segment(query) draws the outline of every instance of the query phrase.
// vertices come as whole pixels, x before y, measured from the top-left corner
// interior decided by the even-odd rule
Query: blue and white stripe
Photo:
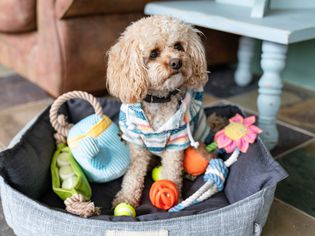
[[[215,185],[218,190],[219,191],[221,191],[223,189],[225,180],[228,174],[228,170],[224,163],[225,162],[221,159],[217,158],[210,161],[206,171],[203,178],[205,182],[210,182],[214,185]]]
[[[199,141],[203,141],[208,137],[210,129],[206,124],[206,118],[202,107],[203,93],[203,89],[201,88],[197,90],[187,92],[177,112],[161,127],[156,131],[152,129],[147,119],[140,103],[132,104],[122,104],[119,119],[119,124],[123,134],[122,138],[128,142],[136,144],[147,148],[152,153],[157,155],[166,150],[170,150],[174,151],[183,150],[190,146],[192,141],[188,134],[187,124],[192,130],[193,138]]]

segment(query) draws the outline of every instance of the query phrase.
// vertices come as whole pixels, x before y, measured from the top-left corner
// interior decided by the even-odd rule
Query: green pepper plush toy
[[[65,200],[70,197],[76,194],[82,194],[86,200],[90,200],[92,193],[89,183],[82,170],[75,160],[69,148],[64,144],[58,144],[54,155],[51,164],[52,183],[54,192],[63,200]]]

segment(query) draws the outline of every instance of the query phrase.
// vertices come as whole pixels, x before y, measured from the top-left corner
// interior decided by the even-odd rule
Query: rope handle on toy
[[[62,104],[66,102],[68,100],[76,98],[85,100],[86,101],[90,103],[93,107],[97,115],[101,116],[103,115],[102,108],[100,104],[93,95],[90,94],[86,92],[80,91],[71,91],[60,96],[55,100],[51,107],[50,112],[50,120],[52,127],[58,132],[55,134],[55,138],[58,144],[59,143],[66,143],[66,138],[70,129],[73,125],[68,123],[67,124],[65,116],[61,114],[57,114]]]

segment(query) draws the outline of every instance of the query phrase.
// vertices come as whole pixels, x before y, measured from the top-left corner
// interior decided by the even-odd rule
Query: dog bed
[[[96,205],[102,207],[102,215],[89,218],[81,218],[65,212],[63,203],[53,192],[51,187],[50,164],[55,148],[54,131],[49,122],[49,107],[35,119],[26,126],[12,141],[9,147],[0,154],[0,190],[4,213],[7,222],[17,235],[91,235],[95,236],[114,235],[157,235],[161,236],[172,235],[259,235],[264,225],[273,199],[276,186],[278,182],[288,175],[282,168],[271,156],[259,138],[250,148],[247,153],[241,155],[239,159],[231,168],[224,190],[203,202],[176,213],[169,213],[154,208],[149,201],[148,192],[152,182],[149,173],[147,178],[141,206],[137,210],[137,217],[114,217],[111,202],[116,193],[120,188],[121,178],[105,184],[91,184],[93,194],[92,199]],[[72,100],[63,106],[62,112],[74,123],[94,112],[87,102],[79,100]],[[228,105],[205,108],[206,115],[210,115],[214,112],[222,116],[229,117],[241,112],[237,107]],[[100,99],[104,113],[117,122],[120,103],[112,100]],[[204,183],[200,176],[195,182],[184,180],[183,192],[183,198],[190,196]]]

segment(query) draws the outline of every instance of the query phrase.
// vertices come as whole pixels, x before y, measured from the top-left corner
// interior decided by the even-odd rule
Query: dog
[[[208,138],[210,129],[206,123],[206,118],[202,107],[203,87],[208,80],[205,53],[200,36],[201,32],[190,25],[172,17],[158,16],[144,17],[127,27],[116,43],[108,52],[107,87],[110,94],[119,98],[122,102],[119,121],[123,139],[129,144],[131,159],[131,164],[123,179],[122,188],[117,194],[113,201],[113,208],[120,203],[128,203],[134,207],[138,207],[144,187],[144,179],[147,173],[150,160],[154,155],[160,156],[162,167],[161,175],[163,179],[167,179],[175,183],[180,193],[182,186],[182,179],[184,150],[191,145],[197,147],[198,141],[203,142]]]

